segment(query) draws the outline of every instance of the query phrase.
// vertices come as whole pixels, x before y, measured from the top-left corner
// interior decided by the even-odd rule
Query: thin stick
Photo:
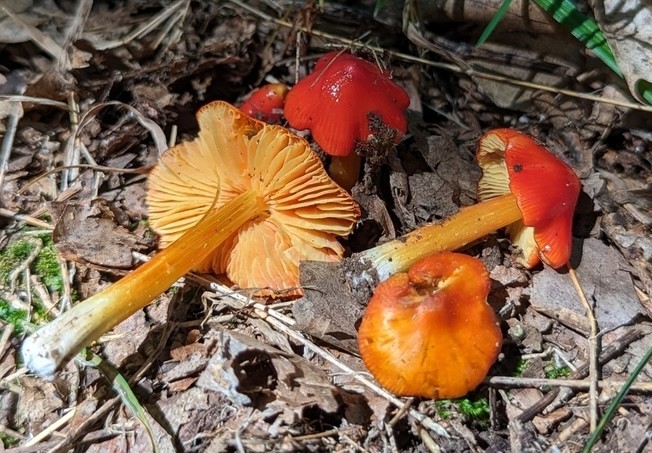
[[[593,309],[586,296],[579,282],[576,274],[573,268],[569,265],[567,265],[569,275],[574,285],[578,295],[586,311],[590,326],[589,343],[589,379],[590,383],[589,392],[590,432],[592,432],[596,429],[598,418],[598,391],[599,369],[598,358],[599,354],[598,350],[599,346],[598,341],[598,330],[597,321],[594,314]]]
[[[34,226],[45,229],[52,230],[55,228],[52,225],[29,215],[19,214],[10,210],[4,208],[0,208],[0,216],[12,219],[19,222],[23,222],[29,225]]]
[[[483,383],[494,386],[509,388],[526,388],[549,387],[566,387],[581,391],[589,390],[591,385],[591,381],[584,379],[556,379],[534,378],[528,378],[504,376],[492,376],[485,379]],[[616,388],[620,388],[624,385],[626,381],[620,380],[598,380],[597,385],[598,389]],[[652,393],[652,382],[642,382],[633,384],[630,390],[633,394],[635,392],[642,393]]]

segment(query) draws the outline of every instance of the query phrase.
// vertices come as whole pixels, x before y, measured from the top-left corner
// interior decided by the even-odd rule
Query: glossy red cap
[[[388,74],[373,63],[348,53],[331,52],[319,59],[313,71],[290,90],[286,100],[285,115],[290,125],[296,129],[310,129],[314,139],[324,151],[333,156],[346,156],[355,148],[355,140],[366,141],[371,133],[368,114],[373,113],[379,116],[386,125],[404,134],[407,130],[406,110],[410,102],[407,92],[391,80]]]
[[[278,122],[282,118],[285,101],[289,89],[285,84],[279,83],[274,83],[265,85],[251,92],[249,95],[239,107],[244,113],[256,119],[270,123]]]
[[[563,266],[569,261],[572,245],[572,225],[573,215],[581,188],[579,179],[570,167],[529,136],[518,131],[510,129],[497,129],[489,132],[481,138],[478,150],[477,158],[484,171],[483,180],[479,186],[479,195],[481,199],[502,194],[507,186],[516,199],[522,214],[524,226],[533,228],[533,237],[542,260],[551,267],[558,268]],[[536,264],[536,251],[530,254],[525,251],[526,264]]]

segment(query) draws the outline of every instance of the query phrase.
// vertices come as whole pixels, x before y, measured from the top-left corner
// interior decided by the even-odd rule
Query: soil
[[[554,22],[536,34],[513,17],[509,30],[499,28],[485,46],[473,46],[485,25],[476,21],[441,22],[420,2],[381,1],[345,2],[207,2],[139,0],[116,2],[25,1],[0,11],[0,16],[0,128],[2,132],[0,214],[2,259],[0,361],[0,437],[9,451],[513,451],[582,451],[601,416],[652,346],[652,252],[651,227],[652,110],[631,100],[626,85]],[[50,382],[26,370],[18,352],[26,335],[74,303],[100,291],[157,253],[157,236],[147,227],[146,176],[170,143],[193,139],[197,135],[196,109],[215,99],[238,105],[254,87],[277,81],[291,85],[311,71],[317,58],[333,50],[348,50],[378,63],[409,93],[408,132],[396,145],[375,117],[374,141],[357,146],[366,163],[352,193],[364,213],[352,235],[342,241],[349,255],[402,235],[428,222],[439,222],[475,201],[479,171],[474,156],[479,137],[490,129],[512,127],[532,136],[574,169],[584,186],[574,218],[572,266],[580,283],[574,286],[570,273],[540,266],[527,270],[515,262],[516,252],[502,231],[469,245],[463,252],[481,259],[492,277],[489,302],[499,316],[504,338],[502,352],[482,385],[464,399],[436,401],[422,398],[397,398],[376,385],[357,353],[356,328],[372,288],[352,290],[348,272],[360,262],[302,264],[303,298],[293,301],[256,299],[219,276],[191,274],[92,346],[84,360],[74,359]],[[604,429],[593,451],[646,451],[652,424],[652,367],[647,364]],[[40,263],[43,250],[51,250],[56,283]],[[10,262],[8,249],[28,240],[29,250]],[[588,314],[579,296],[583,291],[592,310]],[[313,149],[325,156],[305,131]]]

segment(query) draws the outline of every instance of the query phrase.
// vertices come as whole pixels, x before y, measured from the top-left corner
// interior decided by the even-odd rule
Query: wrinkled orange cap
[[[406,110],[410,102],[407,92],[391,80],[388,74],[380,69],[377,65],[348,53],[330,52],[319,59],[312,72],[293,87],[288,94],[285,107],[285,116],[291,126],[296,129],[310,129],[314,139],[325,152],[333,156],[345,156],[355,149],[355,140],[366,141],[371,133],[369,125],[369,114],[373,113],[379,116],[386,125],[404,134],[407,130]]]
[[[569,261],[572,245],[572,219],[581,188],[580,180],[569,166],[527,135],[513,129],[497,129],[489,132],[480,139],[477,154],[477,160],[483,170],[483,176],[479,183],[478,190],[479,199],[483,200],[511,192],[515,196],[523,217],[522,223],[510,226],[508,230],[513,242],[520,247],[524,255],[523,264],[528,267],[536,265],[540,257],[545,263],[554,268],[562,267]]]
[[[482,262],[470,256],[452,252],[444,252],[426,258],[414,264],[407,273],[395,274],[378,286],[363,315],[358,335],[359,350],[364,363],[379,383],[393,393],[403,396],[416,396],[440,399],[461,397],[477,387],[485,377],[501,350],[502,335],[496,315],[486,301],[490,286],[488,274]]]
[[[208,209],[218,209],[227,201],[248,190],[255,190],[266,204],[268,214],[247,223],[207,260],[196,265],[195,271],[225,274],[241,288],[270,288],[256,293],[259,295],[300,295],[301,291],[283,292],[299,286],[299,262],[303,260],[338,261],[343,253],[343,248],[336,238],[350,233],[360,214],[359,207],[350,196],[328,177],[319,158],[311,151],[307,142],[283,128],[253,119],[227,103],[216,101],[201,108],[197,114],[200,130],[197,139],[176,146],[165,153],[149,177],[147,200],[152,228],[161,236],[160,244],[164,248],[198,222]]]

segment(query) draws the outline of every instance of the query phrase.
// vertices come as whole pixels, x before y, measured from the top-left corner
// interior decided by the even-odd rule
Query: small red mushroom
[[[405,90],[392,81],[388,73],[380,69],[376,64],[346,52],[330,52],[319,59],[312,72],[293,87],[288,94],[285,106],[285,116],[291,126],[296,129],[310,129],[314,139],[325,152],[337,158],[351,157],[354,161],[351,165],[343,165],[352,169],[343,171],[345,180],[342,185],[351,187],[357,179],[359,171],[359,157],[354,151],[357,141],[366,142],[371,134],[369,115],[376,115],[387,126],[398,131],[397,140],[407,131],[406,110],[410,102],[409,96]],[[330,174],[339,183],[337,175]]]
[[[502,335],[495,312],[486,301],[490,286],[488,274],[482,262],[470,256],[451,252],[444,252],[426,258],[416,263],[405,273],[395,274],[377,287],[363,315],[358,335],[359,350],[364,363],[380,384],[397,395],[426,397],[439,399],[461,397],[476,388],[483,380],[500,352],[502,341]]]
[[[277,123],[282,117],[286,97],[289,89],[285,84],[279,83],[271,83],[263,86],[251,92],[239,107],[242,112],[256,119],[270,123]]]

